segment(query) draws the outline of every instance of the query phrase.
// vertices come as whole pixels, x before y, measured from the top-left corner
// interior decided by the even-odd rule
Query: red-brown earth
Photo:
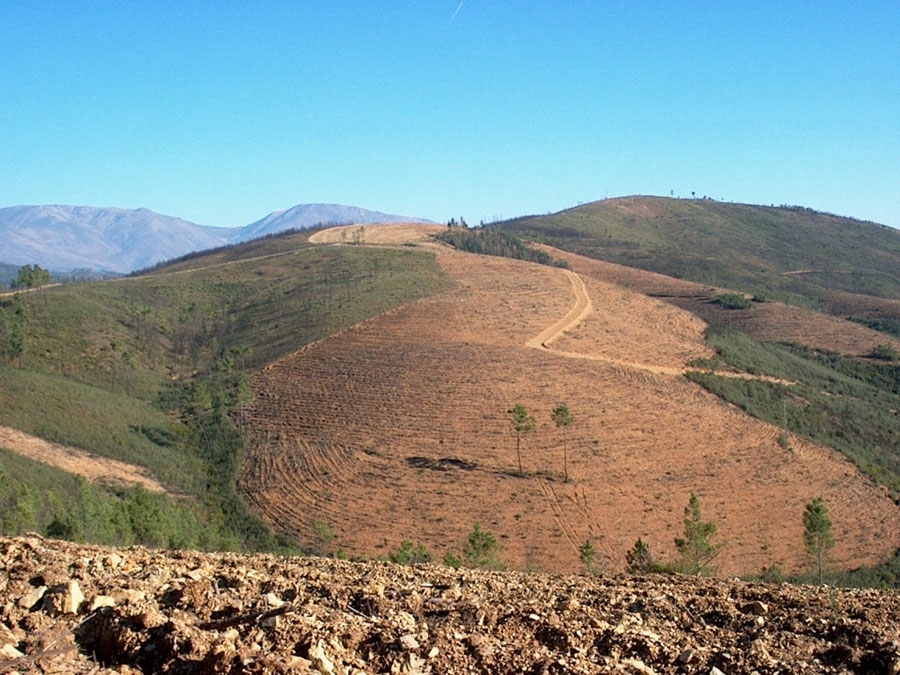
[[[873,673],[894,675],[900,671],[900,597],[897,592],[788,585],[781,586],[678,576],[610,577],[489,572],[432,565],[403,566],[376,562],[353,563],[327,559],[105,548],[31,537],[0,538],[0,673],[147,674],[211,675],[215,673],[359,675],[389,673],[412,675],[614,673],[724,675],[794,673]]]
[[[779,429],[752,418],[681,376],[688,361],[712,354],[703,339],[705,324],[691,313],[651,294],[674,300],[709,297],[710,288],[565,254],[574,271],[454,251],[426,240],[433,229],[381,226],[365,228],[365,245],[398,245],[411,242],[431,251],[456,285],[452,291],[400,307],[307,347],[267,367],[252,382],[257,399],[242,421],[252,441],[238,484],[249,501],[278,531],[293,533],[308,547],[372,558],[396,549],[404,538],[423,543],[436,557],[459,550],[476,522],[493,532],[503,546],[502,559],[512,568],[571,572],[580,569],[579,547],[590,538],[606,570],[623,570],[625,553],[640,536],[659,558],[672,558],[690,493],[698,494],[704,518],[716,522],[722,551],[716,561],[720,575],[751,574],[774,564],[791,573],[805,567],[801,519],[805,503],[821,495],[834,520],[833,564],[842,569],[874,564],[892,556],[900,544],[900,510],[888,495],[835,451],[793,437],[788,450],[779,445]],[[804,313],[773,304],[765,308],[784,335],[826,335],[829,346],[858,354],[881,335],[839,319]],[[526,406],[538,423],[521,441],[522,474],[518,470],[515,435],[507,411],[518,402]],[[565,435],[551,423],[550,412],[564,402],[577,418]],[[340,228],[316,234],[318,243],[340,242]]]

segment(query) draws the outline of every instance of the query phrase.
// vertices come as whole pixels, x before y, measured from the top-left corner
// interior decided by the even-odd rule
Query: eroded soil
[[[895,592],[767,585],[677,577],[599,577],[493,572],[424,565],[404,567],[386,563],[352,563],[326,559],[175,552],[83,546],[31,536],[0,541],[0,673],[293,673],[406,673],[411,675],[473,673],[726,673],[900,673],[900,596]]]
[[[892,556],[900,543],[900,508],[837,452],[792,437],[789,450],[779,444],[780,429],[751,418],[681,376],[689,360],[711,355],[703,339],[705,324],[691,313],[648,293],[687,298],[699,295],[700,289],[655,274],[639,279],[626,270],[580,261],[574,272],[512,260],[457,252],[419,240],[417,245],[430,248],[457,288],[374,318],[276,362],[253,379],[256,401],[243,420],[253,442],[239,481],[243,494],[276,530],[295,534],[310,549],[368,557],[384,555],[406,539],[422,542],[438,558],[459,550],[476,522],[495,533],[503,547],[502,558],[511,568],[574,572],[580,570],[579,547],[590,538],[606,570],[623,570],[625,553],[639,536],[662,558],[674,557],[674,538],[682,534],[683,510],[692,491],[700,498],[704,518],[717,522],[722,550],[716,561],[720,575],[750,574],[775,564],[788,572],[803,570],[802,515],[805,504],[820,495],[829,507],[835,527],[834,563],[842,569],[874,564]],[[536,429],[521,440],[521,471],[507,411],[520,402],[536,417]],[[365,243],[377,243],[377,232],[391,233],[392,242],[408,242],[424,229],[366,228]],[[565,402],[577,419],[564,436],[550,421],[550,410]],[[341,241],[335,230],[316,235]],[[321,538],[324,524],[335,538]]]

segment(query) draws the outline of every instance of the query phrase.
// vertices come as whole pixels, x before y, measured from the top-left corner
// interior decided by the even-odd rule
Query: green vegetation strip
[[[711,372],[690,371],[688,377],[754,416],[795,433],[841,451],[865,473],[890,489],[896,499],[900,494],[900,369],[897,364],[860,360],[793,344],[758,343],[743,333],[723,332],[709,334],[710,343],[717,351],[717,360],[692,363],[696,367],[725,366],[738,371],[780,379],[784,383],[726,377]]]
[[[251,550],[287,550],[296,546],[273,535],[237,494],[235,479],[243,454],[243,438],[230,417],[249,400],[248,376],[265,365],[316,340],[405,303],[450,287],[432,254],[422,250],[309,245],[306,234],[289,234],[186,258],[143,275],[99,283],[71,284],[0,298],[0,423],[58,443],[141,466],[183,501],[172,506],[171,517],[182,520],[175,530],[203,532],[201,539],[137,537],[140,542],[184,542],[194,547]],[[133,535],[95,536],[85,509],[51,508],[42,502],[41,513],[72,513],[72,520],[54,524],[53,533],[109,543],[129,543]],[[38,473],[19,461],[8,460],[8,483],[42,494]],[[94,497],[128,502],[132,493]],[[0,532],[10,533],[21,525],[0,522]],[[48,531],[51,521],[34,521],[34,527]],[[139,495],[133,498],[154,501],[165,497]]]

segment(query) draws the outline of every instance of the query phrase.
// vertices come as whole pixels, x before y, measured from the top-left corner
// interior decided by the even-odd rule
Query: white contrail
[[[454,12],[451,17],[450,22],[453,22],[463,5],[465,0],[461,0],[459,4]]]

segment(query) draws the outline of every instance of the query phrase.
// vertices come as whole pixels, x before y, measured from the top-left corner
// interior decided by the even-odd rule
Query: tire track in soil
[[[573,551],[578,554],[580,550],[580,546],[577,542],[577,535],[573,534],[574,531],[569,520],[566,516],[562,505],[556,493],[551,484],[550,479],[538,477],[537,481],[542,493],[546,500],[553,514],[555,520],[561,531],[568,541]]]
[[[583,279],[577,274],[570,270],[564,270],[570,282],[575,301],[572,307],[564,317],[544,330],[525,344],[530,348],[549,350],[549,345],[568,330],[577,326],[594,310]],[[537,478],[542,493],[549,507],[556,523],[568,541],[572,549],[576,554],[580,554],[580,546],[574,529],[549,479],[543,478]]]

